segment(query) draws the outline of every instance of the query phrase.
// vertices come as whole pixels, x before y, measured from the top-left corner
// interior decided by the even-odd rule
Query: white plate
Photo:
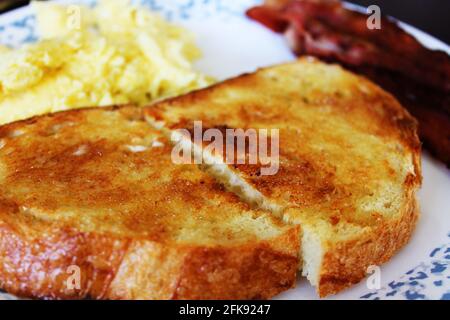
[[[329,299],[450,299],[450,171],[424,153],[423,162],[424,183],[419,195],[422,217],[410,243],[389,262],[381,267],[381,288],[377,290],[369,290],[366,280]],[[283,38],[271,32],[257,23],[251,21],[244,16],[245,9],[261,2],[257,0],[142,0],[138,2],[185,26],[197,34],[198,43],[204,53],[204,57],[196,66],[201,70],[220,79],[224,79],[245,72],[252,71],[259,67],[266,66],[294,59]],[[36,39],[35,21],[30,8],[25,7],[0,16],[0,43],[15,46]],[[300,280],[297,287],[277,297],[283,299],[318,299],[315,293],[305,280]],[[427,47],[449,51],[450,48],[438,40],[410,26],[401,24]],[[92,3],[92,0],[64,1],[59,2],[82,3]],[[4,298],[12,297],[0,294]]]

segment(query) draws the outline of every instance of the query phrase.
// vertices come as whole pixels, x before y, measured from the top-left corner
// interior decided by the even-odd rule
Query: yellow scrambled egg
[[[45,113],[75,108],[130,103],[141,105],[166,97],[180,94],[211,84],[211,79],[194,70],[192,64],[200,55],[200,51],[195,45],[193,37],[189,32],[164,20],[146,9],[134,7],[124,0],[102,0],[96,7],[66,6],[50,3],[36,2],[32,4],[36,13],[41,41],[15,49],[0,47],[0,123],[5,123]]]

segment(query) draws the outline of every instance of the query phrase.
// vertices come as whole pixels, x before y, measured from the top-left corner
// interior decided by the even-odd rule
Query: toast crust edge
[[[168,248],[160,244],[148,243],[138,241],[134,243],[121,264],[120,269],[109,290],[107,297],[113,299],[133,299],[137,300],[150,299],[197,300],[220,299],[267,299],[295,286],[299,261],[298,254],[300,244],[298,240],[299,234],[299,228],[291,228],[280,236],[256,243],[250,243],[232,247],[177,246]],[[146,272],[149,266],[161,266],[162,274],[150,274]],[[131,284],[127,281],[132,278],[138,280]],[[149,292],[148,288],[155,288],[155,292]],[[140,260],[137,264],[136,257]]]
[[[320,297],[325,297],[339,292],[361,281],[367,276],[366,272],[368,267],[372,265],[379,266],[388,261],[403,247],[409,242],[419,217],[419,208],[415,196],[412,191],[408,201],[403,208],[402,212],[397,219],[384,221],[362,237],[346,241],[339,242],[328,249],[324,254],[318,287],[317,291]]]
[[[267,299],[295,286],[299,261],[299,227],[290,227],[277,237],[234,246],[190,246],[158,243],[144,239],[119,238],[115,236],[81,232],[68,228],[50,225],[44,222],[21,221],[17,223],[7,218],[0,221],[0,285],[3,290],[20,297],[50,299],[139,299]],[[78,266],[81,278],[80,289],[68,289],[67,282],[73,283],[69,266]],[[0,208],[0,215],[5,214],[4,207]]]
[[[89,297],[98,298],[104,297],[130,242],[126,239],[117,239],[107,236],[90,233],[83,233],[73,229],[43,226],[38,223],[28,222],[10,223],[4,221],[0,222],[0,285],[2,289],[10,293],[21,297],[47,299],[76,299]],[[79,275],[79,282],[70,276],[76,276]],[[38,235],[42,232],[42,236]]]

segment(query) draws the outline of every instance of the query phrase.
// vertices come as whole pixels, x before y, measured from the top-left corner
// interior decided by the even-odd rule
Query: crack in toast
[[[274,128],[279,129],[279,172],[275,175],[260,175],[261,165],[226,165],[224,154],[208,154],[192,141],[182,142],[193,144],[194,151],[206,160],[215,159],[215,163],[204,168],[247,202],[256,204],[295,225],[301,225],[303,273],[316,288],[320,296],[333,294],[363,279],[369,266],[384,263],[407,242],[414,228],[418,215],[415,194],[421,183],[420,153],[421,147],[418,139],[416,122],[393,97],[366,79],[352,74],[335,65],[328,65],[311,58],[304,58],[292,63],[266,68],[251,74],[243,75],[208,88],[161,102],[147,108],[146,115],[152,125],[165,126],[166,136],[179,129],[192,129],[194,121],[202,121],[205,128]]]
[[[292,287],[295,283],[299,260],[299,228],[285,225],[269,214],[251,208],[194,165],[174,165],[171,161],[171,144],[158,130],[152,129],[144,119],[142,109],[129,106],[117,108],[96,108],[63,112],[33,118],[0,127],[0,287],[15,295],[38,298],[63,299],[87,298],[102,299],[266,299]],[[80,281],[79,289],[68,286],[70,266],[79,267]]]

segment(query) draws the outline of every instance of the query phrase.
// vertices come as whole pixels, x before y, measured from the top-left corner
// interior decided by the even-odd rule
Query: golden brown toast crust
[[[295,286],[298,264],[298,230],[292,229],[278,237],[262,242],[232,247],[193,247],[177,246],[173,247],[150,241],[114,237],[109,235],[87,234],[72,230],[32,225],[39,230],[33,230],[24,223],[15,228],[2,222],[0,226],[0,287],[12,294],[23,297],[49,299],[166,299],[267,299]],[[69,287],[68,283],[73,284],[73,265],[79,267],[81,277],[80,288]],[[28,235],[38,233],[36,238]]]
[[[171,145],[143,120],[142,109],[132,107],[96,108],[57,113],[14,123],[0,127],[0,240],[0,288],[23,297],[55,299],[246,299],[269,298],[295,285],[299,256],[299,228],[286,226],[269,215],[250,208],[193,165],[174,166],[170,159]],[[74,280],[74,266],[79,268],[80,288],[70,287]]]
[[[24,223],[23,221],[10,224],[3,221],[0,224],[0,253],[1,257],[0,268],[0,286],[3,290],[21,297],[55,299],[104,298],[112,280],[115,275],[129,244],[129,239],[116,239],[103,235],[81,233],[75,230],[54,228],[50,226],[43,226],[35,222]],[[70,287],[76,284],[71,280],[76,271],[70,267],[75,266],[79,267],[80,287]],[[39,234],[33,236],[33,232]]]
[[[400,214],[400,218],[392,221],[384,221],[365,235],[360,238],[337,243],[324,255],[323,267],[318,288],[318,294],[323,297],[334,294],[359,282],[366,277],[368,266],[379,266],[387,261],[408,242],[415,228],[419,215],[419,209],[414,196],[405,206]]]
[[[255,244],[244,244],[232,248],[218,247],[187,247],[161,248],[159,244],[135,242],[130,248],[122,263],[119,271],[111,285],[107,297],[115,299],[266,299],[295,286],[298,261],[298,230],[292,229],[290,231],[278,237]],[[147,268],[155,266],[157,260],[160,269],[156,274],[148,273]],[[152,293],[141,289],[142,288],[153,288]],[[136,281],[130,282],[130,277]]]

